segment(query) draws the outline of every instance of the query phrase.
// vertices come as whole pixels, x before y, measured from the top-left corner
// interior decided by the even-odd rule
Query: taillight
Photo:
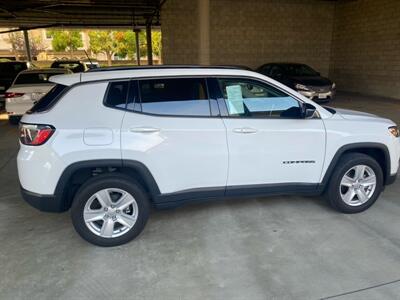
[[[25,94],[23,93],[7,92],[6,92],[5,94],[5,98],[10,98],[21,97]]]
[[[21,143],[27,145],[36,146],[44,144],[47,140],[49,140],[52,135],[55,131],[54,127],[50,125],[45,125],[25,124],[21,124],[20,127],[20,139]]]

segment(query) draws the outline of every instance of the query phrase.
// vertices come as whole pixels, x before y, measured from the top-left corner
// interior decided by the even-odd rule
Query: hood
[[[339,115],[345,119],[352,120],[357,120],[364,121],[362,120],[369,121],[385,121],[389,123],[394,123],[390,120],[385,118],[380,117],[376,115],[364,112],[357,111],[345,109],[335,108],[333,108]]]
[[[300,84],[308,86],[323,86],[332,85],[332,81],[327,78],[320,76],[296,76],[290,78],[292,79],[294,84]]]

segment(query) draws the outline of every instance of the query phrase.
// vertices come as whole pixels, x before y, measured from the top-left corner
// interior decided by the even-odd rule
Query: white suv
[[[77,74],[54,76],[50,80],[57,84],[22,118],[20,140],[21,146],[18,156],[18,169],[23,197],[33,206],[44,211],[62,212],[71,208],[72,220],[76,230],[84,239],[96,245],[111,246],[123,244],[135,238],[143,229],[148,218],[150,207],[164,208],[209,198],[287,194],[316,195],[324,193],[332,206],[343,213],[356,213],[365,210],[375,202],[384,187],[394,181],[399,168],[400,146],[399,132],[394,122],[370,114],[322,107],[287,87],[265,76],[250,71],[226,67],[167,67],[150,68],[121,68]]]

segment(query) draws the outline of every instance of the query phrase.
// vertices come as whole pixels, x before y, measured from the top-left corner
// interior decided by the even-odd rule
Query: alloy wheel
[[[349,169],[343,176],[339,186],[340,194],[342,199],[347,205],[352,206],[358,206],[362,205],[372,198],[373,195],[376,188],[377,182],[376,174],[371,167],[364,165],[356,165]]]
[[[138,206],[136,201],[131,194],[121,189],[113,188],[107,188],[99,191],[92,195],[86,203],[84,208],[83,215],[84,221],[89,230],[98,236],[105,238],[113,238],[121,236],[128,232],[136,223],[138,215]]]

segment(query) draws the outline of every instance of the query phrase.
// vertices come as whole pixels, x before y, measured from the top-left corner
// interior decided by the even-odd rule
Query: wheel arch
[[[159,188],[153,176],[146,166],[142,163],[137,161],[131,160],[109,159],[103,160],[92,160],[77,162],[70,165],[64,170],[57,184],[54,195],[62,202],[62,210],[65,211],[71,207],[75,194],[81,185],[89,179],[95,176],[106,173],[121,173],[127,175],[137,181],[148,192],[150,200],[153,201],[154,197],[160,194]]]
[[[370,156],[376,160],[381,167],[384,177],[384,185],[386,185],[390,177],[390,170],[391,166],[390,155],[389,151],[386,145],[379,143],[365,142],[367,143],[357,143],[349,144],[345,145],[338,149],[330,163],[323,177],[321,185],[321,190],[324,191],[338,162],[342,156],[348,153],[362,153]]]

